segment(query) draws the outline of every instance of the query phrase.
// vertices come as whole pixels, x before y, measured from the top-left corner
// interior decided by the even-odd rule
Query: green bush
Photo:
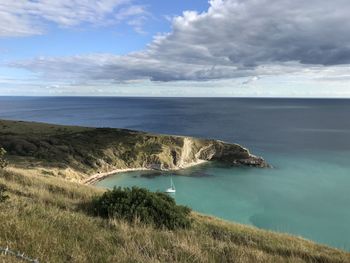
[[[3,202],[9,198],[9,196],[5,194],[6,190],[7,190],[5,185],[0,184],[0,203]]]
[[[6,151],[2,148],[0,146],[0,169],[4,169],[2,168],[6,167],[7,163],[5,159],[4,158],[5,153],[6,155]]]
[[[136,187],[128,188],[119,188],[121,187],[106,192],[101,196],[96,198],[93,202],[93,209],[94,213],[102,217],[109,218],[115,218],[124,219],[130,222],[134,222],[135,218],[144,223],[160,228],[164,227],[168,229],[186,228],[190,227],[191,220],[188,216],[191,211],[190,208],[184,206],[176,205],[175,200],[167,194],[159,192],[151,192],[145,189]]]

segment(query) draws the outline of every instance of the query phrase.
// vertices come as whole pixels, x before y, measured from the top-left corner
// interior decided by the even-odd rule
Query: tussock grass
[[[226,222],[215,218],[192,213],[193,223],[190,229],[171,231],[164,229],[156,229],[138,222],[128,223],[122,220],[112,219],[106,219],[90,216],[81,209],[81,205],[90,201],[92,197],[103,194],[103,190],[89,186],[68,182],[58,178],[32,174],[28,175],[17,173],[13,171],[0,171],[0,184],[6,185],[10,199],[0,205],[0,246],[24,253],[33,258],[37,258],[42,262],[220,262],[350,262],[350,254],[342,251],[318,244],[299,238]],[[0,255],[0,262],[19,262],[15,257]]]

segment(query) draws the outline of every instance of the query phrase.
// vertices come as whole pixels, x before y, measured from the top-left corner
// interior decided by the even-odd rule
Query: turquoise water
[[[0,118],[8,119],[46,122],[58,124],[124,128],[159,133],[184,135],[208,138],[214,138],[243,145],[248,148],[255,154],[263,156],[275,169],[248,169],[223,167],[216,164],[204,165],[176,173],[174,180],[177,187],[176,201],[188,205],[198,211],[241,223],[254,225],[261,228],[291,233],[333,246],[350,250],[350,99],[265,99],[211,98],[134,98],[70,97],[0,97]],[[126,186],[138,185],[154,190],[163,190],[169,187],[169,173],[159,174],[140,172],[112,176],[98,184],[102,186],[111,187],[115,185]]]
[[[350,183],[349,170],[344,168],[350,157],[350,152],[334,152],[331,157],[311,152],[306,155],[290,156],[286,154],[266,156],[275,167],[271,169],[239,168],[224,167],[217,164],[205,164],[182,171],[161,173],[157,172],[133,172],[114,175],[98,183],[98,186],[110,188],[114,186],[142,186],[154,191],[164,191],[170,184],[169,175],[174,174],[173,178],[177,191],[174,197],[178,203],[187,205],[200,212],[217,216],[229,220],[262,228],[299,235],[309,239],[343,249],[350,250],[350,211],[349,207],[350,203],[349,187]]]

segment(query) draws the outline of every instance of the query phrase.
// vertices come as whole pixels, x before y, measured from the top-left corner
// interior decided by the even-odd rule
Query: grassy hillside
[[[118,168],[131,168],[138,167],[158,169],[169,169],[182,168],[189,164],[198,160],[218,160],[236,165],[265,166],[263,159],[252,155],[241,146],[217,141],[175,136],[158,135],[119,129],[77,127],[13,121],[0,121],[0,147],[4,147],[7,152],[6,158],[10,165],[4,170],[0,169],[0,248],[7,248],[43,262],[350,262],[350,254],[299,238],[270,232],[228,222],[191,212],[192,223],[190,229],[179,229],[172,231],[143,224],[138,221],[129,223],[120,219],[102,218],[88,211],[87,206],[94,197],[103,195],[104,190],[68,181],[62,178],[77,181],[93,173],[108,171]],[[13,256],[0,254],[0,262],[22,262]]]
[[[198,139],[189,137],[158,135],[121,129],[99,128],[90,128],[70,126],[63,126],[29,122],[0,120],[0,146],[6,150],[9,163],[17,169],[31,169],[44,174],[78,181],[96,173],[102,173],[117,169],[134,168],[161,169],[175,169],[185,167],[200,160],[218,160],[237,165],[262,166],[266,164],[263,159],[250,154],[248,150],[236,144],[229,144],[213,140]]]
[[[137,223],[129,224],[121,220],[104,219],[89,215],[81,209],[81,204],[90,200],[93,196],[102,194],[103,190],[67,181],[49,176],[30,174],[21,174],[9,171],[0,171],[0,184],[4,184],[8,189],[7,193],[10,198],[4,203],[0,203],[0,247],[8,247],[13,250],[22,252],[33,258],[37,258],[42,262],[220,262],[350,262],[350,254],[302,239],[282,234],[278,234],[254,228],[226,222],[213,218],[193,213],[194,224],[189,230],[179,230],[173,231],[157,229]],[[0,255],[0,262],[22,262],[11,256]]]

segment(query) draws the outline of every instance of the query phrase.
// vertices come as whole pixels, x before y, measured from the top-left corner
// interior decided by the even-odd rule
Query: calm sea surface
[[[173,173],[143,172],[125,173],[110,177],[97,184],[106,187],[136,185],[162,191],[169,186],[169,174],[177,174],[173,178],[177,191],[175,197],[178,203],[185,204],[200,212],[217,216],[226,219],[267,229],[290,233],[337,247],[350,250],[350,100],[284,99],[240,99],[174,98],[28,98],[0,97],[0,118],[5,119],[25,120],[64,124],[104,127],[117,127],[171,134],[188,135],[209,138],[215,138],[244,145],[254,153],[263,156],[275,169],[231,168],[212,163]]]

